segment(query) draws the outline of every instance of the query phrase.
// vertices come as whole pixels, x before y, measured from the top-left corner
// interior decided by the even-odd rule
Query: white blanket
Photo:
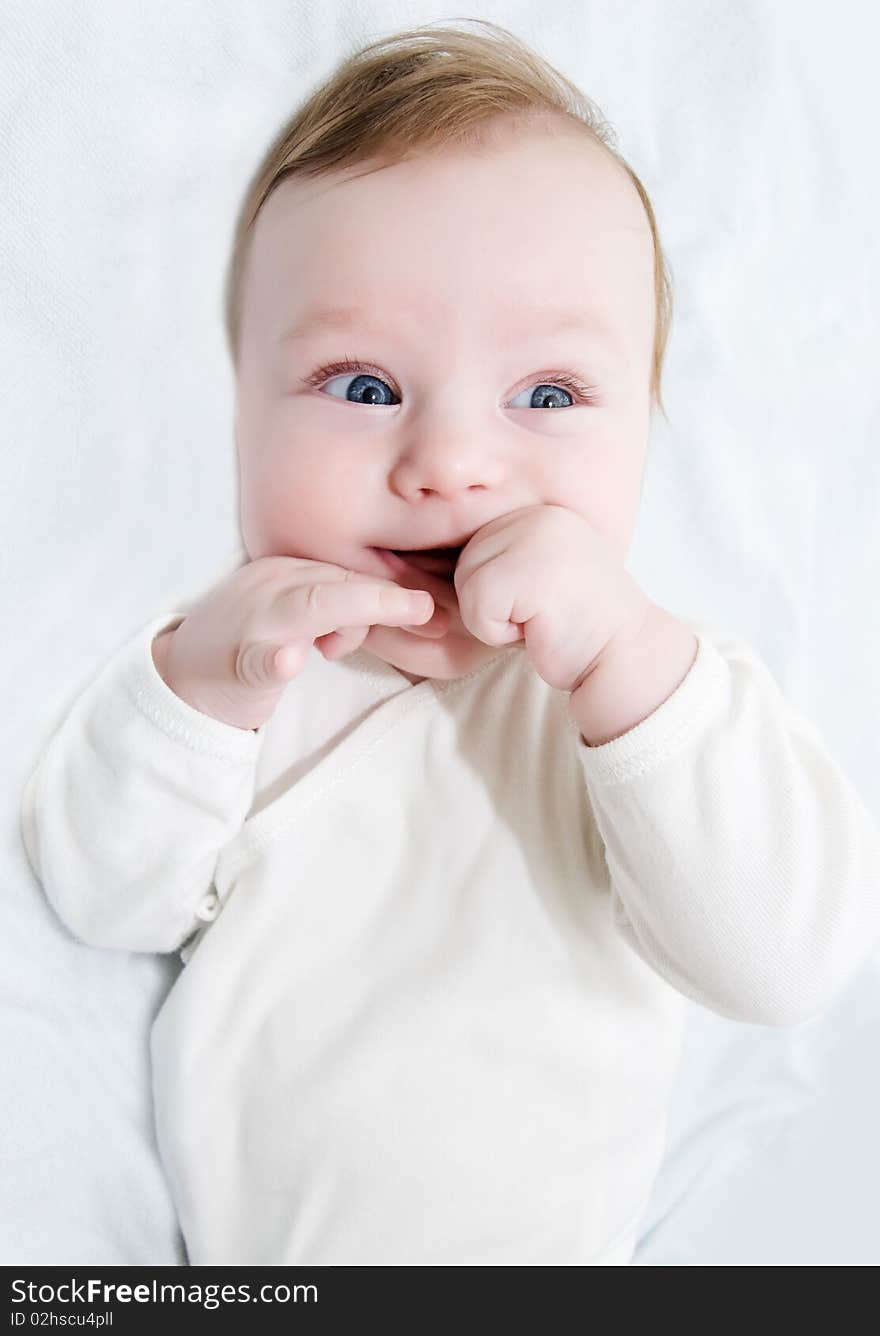
[[[238,560],[231,373],[221,332],[222,280],[235,213],[258,156],[295,105],[351,49],[397,28],[456,15],[431,5],[217,0],[88,6],[43,0],[6,6],[0,45],[0,273],[3,440],[2,500],[6,767],[0,780],[6,823],[2,912],[2,1134],[0,1156],[0,1261],[6,1264],[174,1264],[185,1260],[152,1134],[148,1028],[179,966],[176,959],[94,950],[75,942],[50,911],[26,861],[18,824],[21,789],[51,731],[109,654],[151,616],[203,591]],[[482,4],[476,11],[520,35],[597,100],[652,198],[675,280],[676,308],[664,382],[669,415],[654,427],[639,525],[627,567],[661,606],[737,630],[758,648],[790,699],[809,715],[875,815],[880,814],[880,739],[875,695],[880,636],[876,586],[880,560],[880,256],[875,233],[880,200],[873,110],[880,17],[866,2],[705,4],[702,0],[566,0],[548,8]],[[880,961],[872,961],[823,1017],[787,1030],[738,1025],[692,1006],[665,1158],[635,1257],[638,1264],[875,1264],[879,1261],[877,1124],[880,1120]]]

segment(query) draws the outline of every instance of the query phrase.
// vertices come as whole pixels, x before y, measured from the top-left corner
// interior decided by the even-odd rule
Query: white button
[[[216,891],[212,889],[203,899],[195,910],[196,916],[206,921],[211,921],[216,918],[219,906],[219,897]]]

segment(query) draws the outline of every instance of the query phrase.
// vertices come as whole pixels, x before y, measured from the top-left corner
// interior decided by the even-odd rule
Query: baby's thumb
[[[247,686],[262,689],[281,686],[299,674],[304,665],[309,648],[291,644],[279,645],[275,642],[262,641],[249,644],[241,658],[237,669],[240,680]]]

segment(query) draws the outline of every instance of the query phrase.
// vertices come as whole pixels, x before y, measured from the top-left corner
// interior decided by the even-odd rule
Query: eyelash
[[[359,372],[366,372],[386,381],[399,394],[390,378],[376,367],[359,359],[348,357],[341,361],[332,363],[318,368],[305,378],[302,383],[313,388],[318,388],[337,375]],[[595,388],[584,384],[570,373],[563,371],[552,371],[544,374],[535,384],[554,384],[571,391],[585,404],[593,404],[597,401]]]

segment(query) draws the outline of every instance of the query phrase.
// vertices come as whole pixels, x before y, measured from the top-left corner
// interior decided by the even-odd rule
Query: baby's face
[[[412,676],[448,679],[472,671],[500,651],[476,639],[462,625],[451,580],[391,577],[381,552],[462,544],[493,518],[540,503],[566,507],[583,516],[619,553],[623,564],[635,524],[650,423],[649,385],[655,320],[652,239],[643,206],[629,179],[592,144],[570,132],[533,130],[500,137],[480,155],[448,150],[357,178],[358,167],[329,177],[288,180],[276,189],[257,218],[244,294],[236,402],[242,536],[250,559],[280,555],[309,558],[426,589],[450,612],[449,630],[438,640],[401,628],[373,627],[362,647]]]

